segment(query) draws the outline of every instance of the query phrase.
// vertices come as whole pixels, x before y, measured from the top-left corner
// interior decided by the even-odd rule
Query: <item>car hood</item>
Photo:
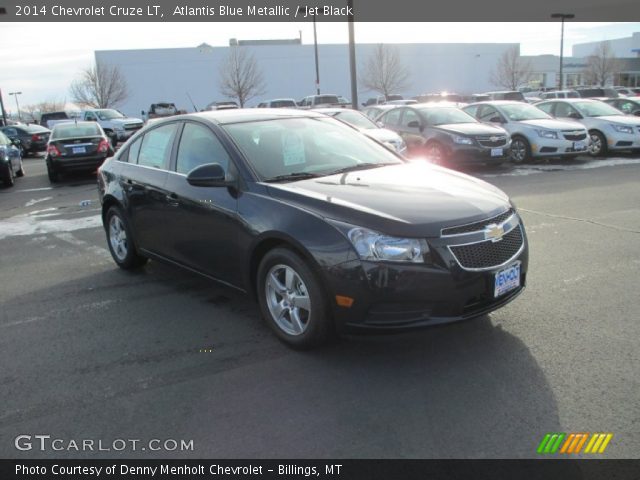
[[[585,126],[578,122],[561,120],[551,119],[537,119],[533,120],[527,120],[516,122],[521,124],[526,125],[548,129],[557,130],[585,130]]]
[[[361,132],[369,136],[382,143],[394,141],[401,141],[401,137],[397,133],[387,129],[383,128],[379,128],[377,129],[362,129]]]
[[[467,175],[419,161],[281,184],[267,183],[272,197],[311,211],[323,217],[367,228],[390,235],[412,237],[438,237],[442,228],[475,222],[504,212],[510,205],[508,197],[500,190],[485,182]]]
[[[506,132],[503,128],[479,123],[463,123],[461,124],[447,124],[439,125],[435,127],[441,129],[465,135],[487,135],[506,134]]]
[[[590,117],[588,118],[593,118],[610,122],[622,125],[629,125],[640,126],[640,117],[629,115],[613,115],[609,116]]]

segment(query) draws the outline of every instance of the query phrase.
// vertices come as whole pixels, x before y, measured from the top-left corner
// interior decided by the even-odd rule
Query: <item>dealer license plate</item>
[[[494,274],[495,275],[494,290],[494,297],[496,298],[503,295],[508,292],[517,288],[520,286],[520,261]]]
[[[79,154],[86,153],[86,148],[84,147],[73,147],[72,150],[73,154]]]
[[[579,151],[586,150],[586,143],[581,141],[579,142],[574,142],[574,143],[573,147],[574,151]]]
[[[491,156],[494,157],[498,157],[503,156],[503,149],[501,148],[492,148],[491,151]]]

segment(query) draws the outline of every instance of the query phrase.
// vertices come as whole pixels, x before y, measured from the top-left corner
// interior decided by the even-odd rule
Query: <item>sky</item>
[[[309,22],[265,23],[134,23],[0,23],[0,85],[7,110],[11,113],[16,101],[8,92],[21,91],[19,98],[20,106],[53,99],[60,101],[68,100],[68,87],[81,70],[93,62],[95,50],[108,50],[195,47],[202,43],[217,46],[227,46],[230,38],[253,39],[301,38],[304,44],[313,44],[313,26]],[[522,55],[559,54],[560,24],[552,22],[516,23],[355,23],[355,40],[359,43],[520,43]],[[565,24],[565,55],[570,56],[572,44],[627,37],[640,30],[640,23],[591,22],[587,23],[570,22]],[[348,39],[347,23],[319,23],[317,23],[318,43],[346,43]]]

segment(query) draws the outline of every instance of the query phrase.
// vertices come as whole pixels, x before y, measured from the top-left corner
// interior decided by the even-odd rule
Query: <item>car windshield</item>
[[[315,104],[331,104],[340,103],[338,97],[334,95],[321,95],[316,97]]]
[[[404,162],[386,148],[335,119],[303,117],[304,118],[286,118],[222,125],[241,150],[254,171],[265,181],[293,180],[327,175],[343,171],[373,168],[389,164],[400,164]]]
[[[553,118],[551,116],[534,106],[526,104],[508,104],[501,106],[501,109],[510,121],[519,121],[543,119]]]
[[[346,110],[335,114],[335,117],[342,121],[361,129],[375,129],[379,128],[377,125],[364,115],[358,112],[350,110]]]
[[[115,110],[109,109],[105,109],[107,110],[97,110],[96,113],[97,117],[101,120],[109,120],[119,118],[124,118],[124,115],[123,115],[119,112]]]
[[[461,124],[462,123],[478,123],[478,121],[473,117],[459,109],[451,107],[439,107],[437,108],[423,108],[419,109],[429,125]]]
[[[275,108],[292,107],[296,107],[296,104],[294,100],[276,100],[271,102],[271,107]]]
[[[623,113],[612,107],[604,103],[596,101],[591,102],[576,102],[572,104],[583,116],[588,117],[611,116],[616,116],[623,115]]]
[[[84,122],[80,123],[73,123],[59,124],[55,125],[51,135],[51,140],[75,138],[84,137],[101,136],[102,134],[100,127],[95,122]]]

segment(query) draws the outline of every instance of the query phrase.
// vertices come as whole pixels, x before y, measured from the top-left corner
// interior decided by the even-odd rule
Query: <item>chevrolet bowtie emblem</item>
[[[504,227],[496,224],[492,224],[487,226],[484,230],[484,234],[485,240],[491,240],[492,242],[496,242],[501,240],[504,234]]]
[[[496,142],[501,139],[500,138],[500,137],[492,136],[491,138],[490,136],[490,141],[492,142]]]

